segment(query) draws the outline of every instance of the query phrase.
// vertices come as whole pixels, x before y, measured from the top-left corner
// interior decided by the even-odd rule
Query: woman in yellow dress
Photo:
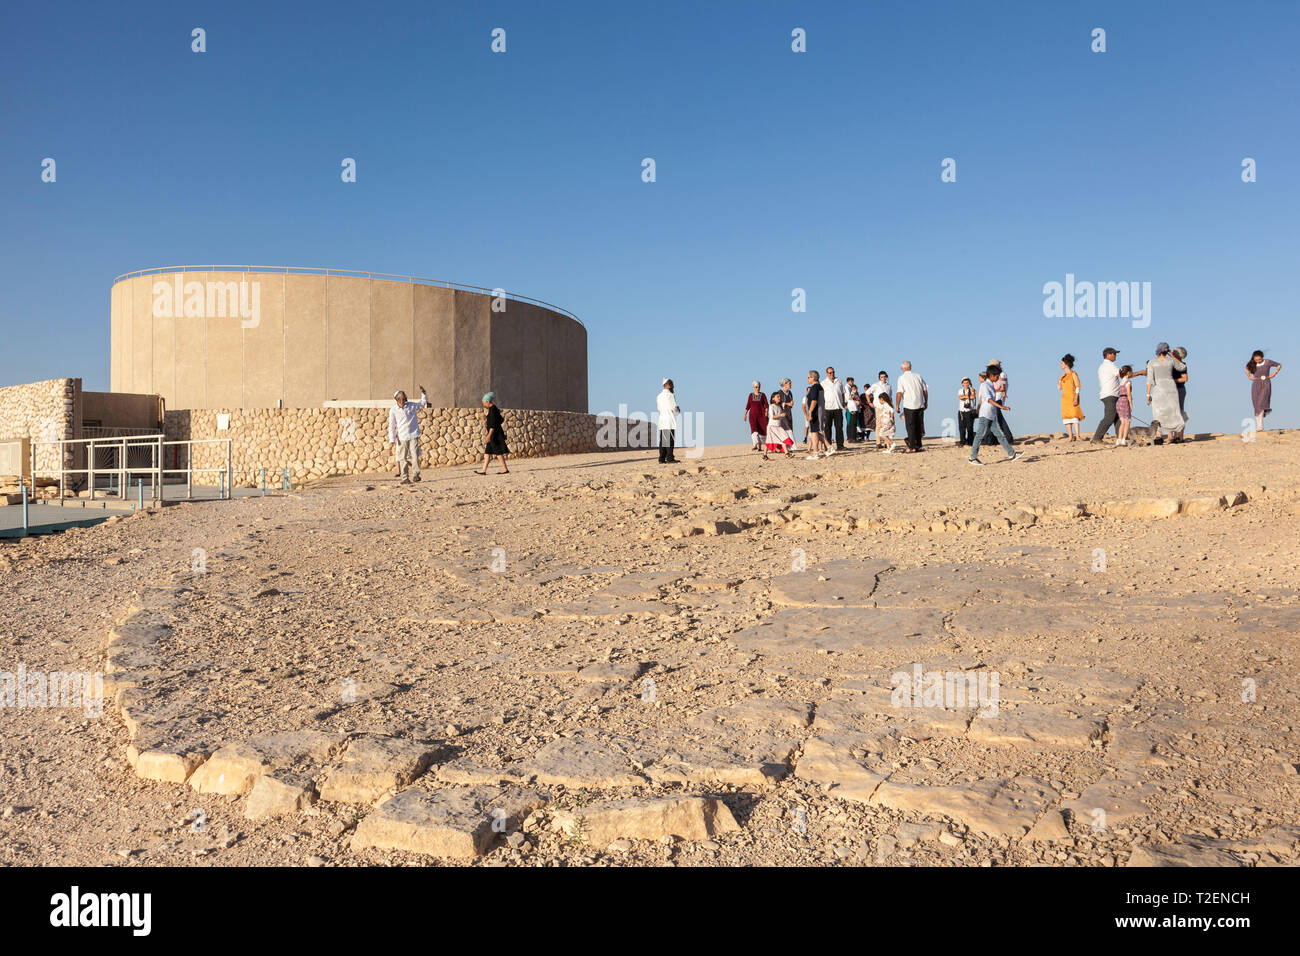
[[[1062,422],[1065,427],[1067,436],[1071,442],[1080,440],[1079,424],[1085,417],[1080,405],[1081,395],[1081,385],[1079,377],[1073,369],[1075,360],[1073,354],[1066,354],[1061,360],[1062,375],[1058,381],[1058,388],[1061,392],[1061,408]]]

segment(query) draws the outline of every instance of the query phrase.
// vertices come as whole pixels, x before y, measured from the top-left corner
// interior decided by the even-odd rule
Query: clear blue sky
[[[6,3],[0,11],[0,211],[0,384],[79,374],[88,389],[108,388],[108,291],[114,275],[143,267],[199,262],[316,265],[432,276],[532,295],[570,308],[589,328],[590,410],[652,408],[662,375],[674,377],[683,409],[705,413],[705,442],[746,441],[740,410],[753,377],[769,387],[830,363],[861,380],[910,358],[932,387],[931,429],[954,411],[956,382],[996,355],[1012,375],[1012,426],[1020,433],[1058,427],[1058,357],[1078,355],[1090,429],[1099,415],[1094,371],[1104,344],[1139,366],[1161,339],[1190,349],[1192,429],[1236,430],[1251,410],[1243,364],[1257,347],[1288,365],[1275,385],[1273,426],[1300,426],[1300,225],[1300,4],[1293,2],[963,2],[933,3]],[[1071,273],[1089,280],[1151,282],[1151,327],[1135,330],[1128,319],[1044,319],[1042,285]],[[357,159],[358,182],[340,182],[341,158]],[[492,28],[507,29],[507,53],[490,52]],[[57,183],[40,182],[42,158],[57,159]],[[190,30],[207,30],[207,53],[191,53]],[[943,158],[957,159],[957,182],[939,181]],[[1241,182],[1242,158],[1257,160],[1258,182]],[[641,182],[642,158],[656,159],[657,183]],[[1107,53],[1091,52],[1093,27],[1106,29]],[[807,53],[791,52],[793,28],[807,30]],[[807,313],[791,312],[793,288],[806,289]]]

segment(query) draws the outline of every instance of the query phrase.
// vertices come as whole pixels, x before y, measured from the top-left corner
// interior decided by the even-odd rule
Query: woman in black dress
[[[505,456],[509,453],[503,428],[503,417],[501,411],[495,404],[495,392],[487,392],[481,400],[486,412],[486,436],[485,457],[482,470],[476,470],[477,474],[486,475],[488,467],[493,456],[499,457],[502,474],[509,474]]]

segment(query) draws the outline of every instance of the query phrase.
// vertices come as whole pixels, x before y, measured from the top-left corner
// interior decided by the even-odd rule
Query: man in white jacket
[[[673,451],[680,410],[675,397],[674,384],[671,379],[663,379],[663,388],[657,399],[659,439],[659,463],[677,463]]]
[[[396,446],[396,455],[399,465],[398,475],[403,483],[421,482],[418,441],[420,433],[417,415],[418,409],[427,405],[427,397],[421,388],[422,395],[420,403],[409,403],[404,392],[399,390],[395,396],[395,406],[391,408],[388,421],[388,437],[389,443]],[[408,470],[408,459],[412,467]]]

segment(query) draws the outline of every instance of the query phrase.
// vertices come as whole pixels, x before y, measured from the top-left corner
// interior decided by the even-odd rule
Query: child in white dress
[[[885,453],[892,453],[894,446],[894,427],[895,413],[888,394],[881,391],[877,396],[876,409],[876,425],[877,447],[883,448]]]

